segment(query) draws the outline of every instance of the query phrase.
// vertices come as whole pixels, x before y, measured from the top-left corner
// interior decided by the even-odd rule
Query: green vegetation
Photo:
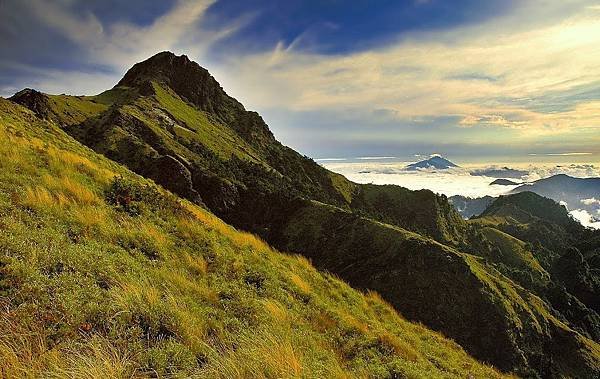
[[[502,266],[501,271],[518,282],[524,281],[539,286],[547,285],[550,279],[549,275],[540,264],[530,251],[528,251],[525,243],[497,229],[490,227],[484,227],[480,229],[484,236],[496,249],[487,256],[490,261]],[[522,279],[519,274],[524,271],[528,278]]]
[[[280,254],[252,235],[236,231],[202,208],[174,197],[134,174],[83,147],[52,125],[40,120],[21,107],[0,99],[0,366],[1,377],[124,377],[157,375],[163,377],[399,377],[500,377],[500,373],[473,360],[456,344],[431,331],[403,319],[374,292],[363,295],[332,276],[318,273],[305,258]]]
[[[133,66],[115,88],[92,97],[51,96],[25,89],[11,98],[53,124],[38,124],[72,149],[45,148],[46,138],[33,166],[6,171],[35,179],[30,183],[14,184],[24,195],[10,195],[13,208],[27,212],[18,219],[27,221],[29,230],[56,230],[68,240],[34,241],[32,247],[96,243],[107,257],[122,255],[127,263],[101,265],[104,277],[98,299],[108,291],[110,300],[99,307],[102,327],[91,325],[97,341],[89,355],[116,342],[110,333],[126,336],[134,325],[149,342],[131,353],[141,370],[169,371],[171,356],[189,363],[193,373],[227,372],[229,376],[293,376],[338,376],[407,376],[464,375],[451,355],[436,363],[441,354],[434,342],[431,354],[405,337],[411,335],[376,311],[356,305],[365,298],[332,278],[312,271],[304,260],[278,254],[250,235],[237,233],[194,204],[204,206],[233,227],[255,233],[277,249],[307,256],[316,267],[331,272],[364,291],[374,290],[410,320],[421,322],[460,343],[470,354],[505,371],[533,377],[594,377],[600,375],[600,295],[600,236],[570,220],[564,209],[548,199],[526,193],[503,197],[491,204],[479,218],[464,221],[444,196],[392,186],[359,185],[329,171],[277,141],[262,118],[226,94],[210,73],[185,57],[163,52]],[[57,125],[84,145],[190,201],[183,202],[119,167],[88,152],[55,129]],[[270,345],[287,352],[275,355],[289,371],[280,371],[256,359]],[[43,165],[56,163],[45,155],[69,158],[79,168],[63,173]],[[56,269],[40,269],[44,276],[56,277]],[[430,362],[440,371],[428,372]],[[97,278],[86,270],[85,278]],[[125,299],[114,293],[130,293]],[[246,330],[257,329],[252,337]],[[104,315],[114,311],[118,317]],[[416,371],[408,370],[411,361]]]
[[[391,185],[369,185],[361,185],[359,193],[353,198],[352,208],[359,213],[362,213],[372,218],[416,232],[433,238],[440,242],[456,245],[464,245],[464,241],[467,230],[467,225],[445,197],[437,195],[428,190],[412,191],[402,187]]]
[[[415,233],[403,229],[364,218],[338,208],[316,202],[306,202],[296,210],[282,230],[278,245],[287,250],[300,252],[311,259],[315,265],[336,273],[354,287],[376,290],[407,318],[421,321],[435,330],[440,330],[464,346],[468,346],[469,352],[482,360],[488,359],[504,370],[517,367],[519,375],[530,376],[538,375],[533,370],[545,367],[553,371],[569,366],[568,375],[585,377],[598,370],[598,361],[586,369],[580,370],[588,365],[582,356],[594,356],[599,344],[580,336],[557,317],[544,301],[503,274],[484,258],[463,253]],[[567,356],[559,350],[545,348],[543,341],[551,338],[559,332],[566,343],[579,343]],[[544,350],[543,357],[538,355]]]
[[[57,95],[48,95],[49,100],[48,105],[54,114],[55,117],[64,125],[71,125],[78,124],[93,116],[97,115],[104,111],[108,108],[106,104],[97,103],[85,97],[81,96]]]
[[[215,154],[224,159],[229,159],[233,155],[241,159],[245,159],[254,162],[261,160],[258,154],[246,142],[230,129],[215,121],[211,122],[205,113],[194,108],[179,98],[179,96],[171,91],[165,89],[160,85],[152,83],[155,93],[154,97],[160,106],[162,110],[175,119],[180,125],[174,125],[174,131],[177,137],[187,140],[187,144],[195,140],[197,142],[202,144]],[[151,106],[151,104],[145,103],[144,106]]]

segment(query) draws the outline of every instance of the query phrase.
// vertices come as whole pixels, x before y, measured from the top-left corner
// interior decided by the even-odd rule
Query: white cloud
[[[40,21],[63,35],[81,48],[82,54],[92,64],[113,68],[114,73],[82,72],[67,70],[45,70],[38,74],[39,78],[31,81],[31,86],[47,92],[61,92],[93,94],[110,87],[107,83],[115,84],[125,71],[135,63],[143,60],[161,51],[168,50],[181,54],[186,54],[195,59],[200,59],[214,43],[236,31],[247,19],[241,18],[215,31],[202,29],[202,20],[208,8],[216,0],[179,0],[172,9],[146,26],[140,26],[124,21],[103,24],[90,12],[82,17],[73,11],[69,2],[51,2],[39,0],[33,0],[25,3]]]
[[[509,141],[526,146],[531,142],[542,143],[539,137],[575,133],[569,150],[599,153],[594,146],[600,146],[600,100],[577,96],[579,88],[596,89],[600,83],[600,10],[588,1],[552,2],[529,0],[517,3],[509,14],[483,22],[451,29],[405,35],[394,43],[372,50],[334,55],[294,50],[297,42],[286,46],[282,42],[269,51],[247,55],[233,54],[227,59],[210,63],[206,53],[219,40],[239,30],[249,19],[242,17],[216,31],[203,28],[204,15],[214,0],[192,1],[180,0],[167,13],[143,27],[126,22],[103,23],[91,13],[78,15],[67,2],[33,0],[25,3],[41,22],[58,31],[81,48],[90,63],[111,68],[112,72],[78,72],[54,70],[41,74],[28,85],[45,91],[90,94],[109,87],[119,79],[127,68],[161,50],[184,53],[208,68],[231,94],[238,98],[250,109],[257,109],[266,115],[274,109],[292,112],[326,112],[348,118],[348,133],[356,140],[423,139],[413,132],[404,136],[389,131],[377,132],[377,114],[384,115],[400,129],[407,124],[419,124],[424,131],[440,119],[451,119],[454,126],[470,127],[501,126],[512,130],[491,139],[472,133],[464,144],[497,145]],[[0,88],[4,95],[16,88]],[[446,131],[442,137],[459,138]]]
[[[564,165],[531,165],[526,169],[530,172],[523,179],[527,181],[532,181],[548,177],[559,174],[566,174],[575,177],[600,177],[600,167],[590,164],[568,164]]]
[[[545,153],[541,154],[537,153],[531,153],[527,155],[533,156],[537,156],[541,155],[546,156],[578,156],[593,155],[593,153],[587,152],[568,152],[564,153]]]
[[[511,15],[474,26],[463,27],[448,31],[413,35],[384,48],[344,55],[324,55],[291,49],[280,43],[272,51],[248,56],[240,60],[236,56],[221,69],[226,87],[254,108],[282,107],[298,111],[332,109],[386,110],[401,121],[422,117],[453,116],[460,118],[462,126],[491,125],[520,129],[522,136],[533,138],[543,134],[551,135],[578,128],[600,128],[600,100],[574,100],[572,105],[548,112],[536,110],[536,99],[600,82],[600,13],[582,7],[579,13],[569,14],[560,3],[543,3],[533,1],[517,8]],[[553,21],[562,10],[567,16],[546,24],[531,16],[541,12],[540,19],[552,12]]]
[[[600,206],[600,199],[590,198],[588,199],[582,199],[581,202],[582,203],[589,206],[596,205]]]
[[[405,170],[406,165],[413,162],[343,162],[320,161],[322,165],[335,172],[342,174],[352,181],[360,183],[387,184],[396,184],[412,190],[427,189],[449,196],[458,194],[473,197],[479,197],[487,195],[497,196],[506,193],[516,186],[489,186],[495,178],[480,176],[471,176],[468,169],[456,168],[445,170],[436,170],[426,169],[411,171]]]
[[[331,170],[341,174],[353,181],[360,183],[387,184],[396,184],[413,190],[426,189],[449,196],[456,195],[461,195],[473,197],[480,197],[488,195],[495,196],[505,194],[517,186],[489,185],[496,177],[487,176],[471,175],[472,170],[483,170],[491,168],[497,168],[497,166],[484,166],[464,165],[460,162],[456,162],[464,167],[441,170],[434,170],[428,169],[412,171],[405,171],[406,165],[415,161],[409,162],[364,161],[358,162],[349,159],[345,161],[319,161],[322,165]],[[577,177],[600,176],[600,168],[592,165],[566,165],[562,166],[521,164],[510,167],[529,173],[522,178],[528,180],[536,180],[558,174],[566,174]],[[586,201],[596,201],[596,199],[587,199]]]
[[[600,220],[593,217],[590,213],[585,210],[578,209],[568,212],[572,217],[583,225],[583,226],[595,229],[600,229]]]

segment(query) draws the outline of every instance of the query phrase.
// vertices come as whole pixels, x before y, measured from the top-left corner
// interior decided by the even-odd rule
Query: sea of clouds
[[[516,164],[496,165],[470,165],[442,170],[430,169],[423,169],[411,171],[405,169],[406,165],[415,162],[391,161],[392,157],[369,157],[350,159],[331,159],[317,160],[320,164],[330,170],[341,174],[353,181],[359,183],[386,184],[395,184],[412,190],[427,189],[446,196],[461,195],[474,198],[488,195],[495,196],[506,194],[516,187],[511,185],[489,185],[498,178],[505,178],[520,183],[529,182],[559,174],[565,174],[575,177],[600,177],[600,167],[592,164]],[[584,199],[585,205],[598,204],[596,211],[591,213],[583,209],[570,210],[571,215],[586,226],[600,229],[600,199]]]

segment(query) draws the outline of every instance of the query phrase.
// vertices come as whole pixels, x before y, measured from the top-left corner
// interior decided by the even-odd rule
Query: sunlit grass
[[[306,258],[278,253],[257,237],[237,231],[206,210],[183,200],[176,208],[153,210],[152,205],[143,203],[140,213],[129,213],[104,200],[113,176],[118,175],[144,187],[148,182],[85,149],[53,127],[35,120],[27,111],[10,108],[10,129],[4,119],[7,103],[0,101],[0,169],[0,377],[96,378],[161,377],[270,378],[318,377],[327,378],[382,377],[394,372],[410,377],[500,377],[500,373],[473,360],[458,345],[422,327],[405,321],[374,292],[365,296],[333,277],[317,272]],[[435,365],[424,357],[435,357]]]

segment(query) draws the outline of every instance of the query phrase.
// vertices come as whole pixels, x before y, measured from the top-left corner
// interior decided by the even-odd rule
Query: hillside
[[[505,242],[495,244],[500,250],[501,266],[506,274],[543,297],[575,324],[584,329],[593,339],[598,340],[600,336],[600,309],[598,300],[600,296],[600,232],[586,229],[569,217],[565,208],[553,201],[530,192],[523,192],[514,195],[502,196],[497,200],[480,216],[469,221],[474,224],[484,226],[483,231],[491,231]],[[550,281],[543,282],[535,281],[536,271],[548,274]],[[510,256],[520,255],[524,261],[519,265],[507,262]]]
[[[427,191],[412,191],[396,186],[359,185],[331,172],[276,141],[259,114],[245,110],[239,102],[228,96],[209,72],[183,56],[162,52],[132,67],[116,87],[96,96],[80,97],[21,92],[11,99],[30,108],[37,116],[60,128],[83,144],[198,205],[202,205],[237,228],[257,234],[278,249],[308,256],[318,269],[331,272],[362,291],[375,290],[400,313],[459,342],[471,355],[500,369],[528,377],[593,376],[600,372],[599,319],[592,307],[594,288],[585,284],[597,277],[594,258],[581,265],[569,250],[578,238],[565,239],[570,224],[547,204],[536,199],[496,207],[503,210],[472,222],[463,220],[446,198]],[[569,276],[551,270],[557,259],[567,259],[582,280],[554,282],[554,278]],[[539,237],[537,230],[548,230],[547,239],[528,239],[528,234]],[[536,212],[549,212],[551,219],[542,220]],[[593,239],[583,238],[590,243],[589,252],[597,248]],[[522,228],[523,234],[513,233],[512,224]],[[562,241],[561,250],[553,244]],[[565,290],[560,283],[570,284]]]
[[[562,201],[565,202],[569,210],[578,209],[584,209],[593,214],[600,208],[600,204],[593,201],[600,198],[600,178],[576,178],[564,174],[560,174],[532,182],[518,187],[512,190],[511,193],[517,193],[527,191],[552,199],[558,202]]]
[[[362,294],[329,275],[319,274],[305,258],[278,253],[250,234],[238,232],[202,208],[174,196],[120,166],[84,148],[52,124],[41,120],[25,109],[0,98],[0,246],[0,377],[137,377],[144,376],[251,377],[502,377],[499,373],[473,360],[456,344],[431,331],[403,319],[375,293]]]

